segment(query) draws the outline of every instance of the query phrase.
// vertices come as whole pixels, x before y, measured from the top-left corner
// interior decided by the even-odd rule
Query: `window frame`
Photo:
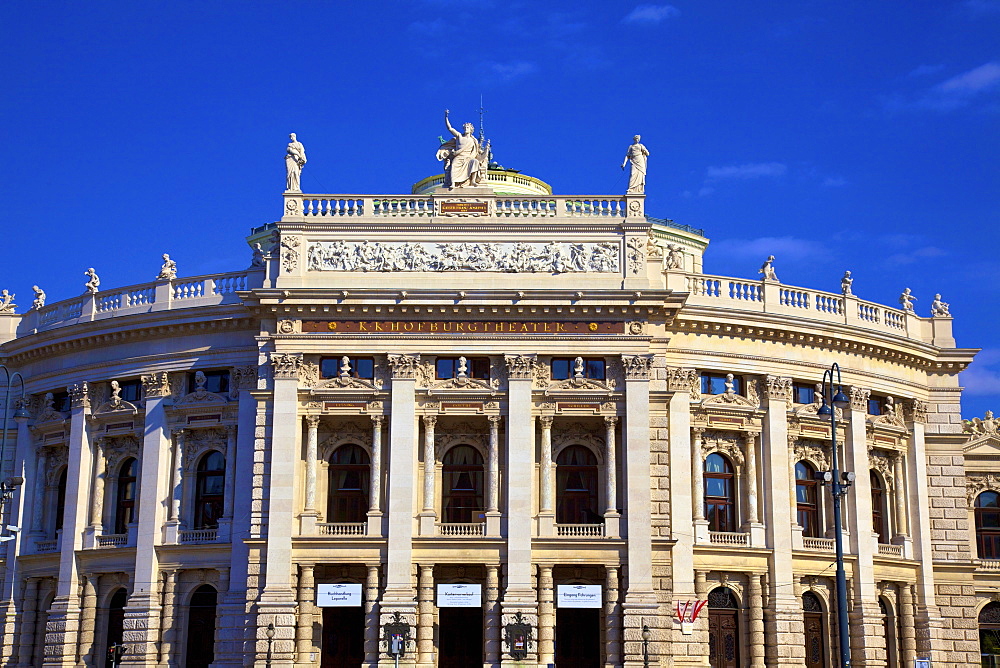
[[[481,453],[472,445],[460,443],[450,447],[441,459],[441,515],[443,523],[473,523],[485,521],[485,461]],[[466,464],[458,464],[447,461],[460,448],[467,448],[478,458],[478,463]],[[468,474],[472,482],[472,488],[456,488],[455,484],[460,480],[462,474]],[[460,501],[465,503],[453,505],[452,501]],[[467,493],[470,489],[472,493]]]
[[[574,372],[575,362],[577,357],[581,357],[583,362],[583,378],[603,381],[607,379],[607,360],[603,357],[594,357],[575,356],[571,357],[552,357],[549,364],[550,376],[550,380],[569,380],[575,378]],[[566,371],[564,376],[561,371],[557,373],[556,368],[557,364],[559,365],[566,364]],[[597,367],[592,367],[591,364],[600,365],[600,371],[597,373]]]
[[[370,491],[371,457],[369,452],[358,443],[343,443],[332,452],[328,461],[327,474],[328,485],[327,496],[326,523],[358,523],[365,522],[370,508]],[[334,485],[340,473],[357,475],[358,488],[339,487]],[[347,456],[354,449],[361,454],[357,463],[334,462],[340,456]]]
[[[992,490],[985,490],[977,495],[974,504],[974,524],[976,536],[977,555],[981,559],[988,559],[993,560],[1000,559],[1000,492]],[[995,505],[991,507],[981,505],[981,500],[987,493],[995,496]],[[994,518],[994,526],[983,526],[984,515]]]
[[[819,489],[819,482],[815,477],[816,470],[811,463],[801,460],[795,463],[796,499],[796,521],[802,529],[802,537],[812,537],[817,538],[822,537],[823,529],[821,520],[822,516]],[[799,478],[799,466],[804,466],[809,475],[803,478]],[[806,490],[807,501],[803,502],[800,498],[799,488]],[[811,522],[802,522],[802,516],[813,518]]]
[[[196,467],[195,484],[193,528],[197,530],[217,529],[225,510],[225,498],[226,490],[225,486],[226,456],[220,450],[211,450],[201,456]],[[210,478],[219,478],[221,482],[221,493],[210,493],[205,491],[205,482]],[[210,469],[204,468],[209,460],[214,454],[218,454],[222,461],[222,469]],[[208,503],[217,510],[217,514],[213,518],[211,513],[206,512]]]
[[[703,501],[705,518],[709,523],[709,530],[715,532],[736,532],[738,525],[736,495],[737,497],[737,483],[734,464],[723,453],[713,452],[706,456],[703,462]],[[709,495],[710,480],[724,480],[728,489],[728,496],[719,496]],[[724,463],[727,470],[720,472],[712,472],[708,470],[709,459],[715,455]],[[720,519],[719,505],[725,507],[724,514]]]
[[[582,444],[577,443],[568,445],[559,452],[555,460],[556,502],[556,524],[600,524],[604,522],[603,515],[599,512],[600,498],[600,463],[594,452]],[[575,449],[584,452],[593,463],[583,464],[559,463],[562,459]],[[574,473],[580,474],[585,487],[578,489],[566,489],[569,478]],[[587,509],[580,505],[581,500],[592,504],[589,515],[586,514]]]
[[[703,371],[699,373],[700,390],[702,395],[719,395],[725,393],[725,383],[729,374],[733,374],[734,394],[742,396],[745,383],[742,376],[732,371],[719,372],[717,371]],[[718,392],[712,391],[719,388]]]
[[[196,369],[188,372],[187,379],[188,393],[196,392],[197,386],[195,378],[198,370],[205,374],[206,378],[205,390],[211,393],[221,395],[227,394],[230,390],[231,384],[231,376],[229,368],[225,369],[212,369],[208,370],[200,369]]]
[[[127,534],[128,526],[136,522],[136,503],[138,499],[138,460],[134,457],[128,457],[119,466],[115,481],[115,499],[114,534]],[[136,467],[133,475],[127,475],[126,464],[129,468]]]
[[[343,357],[347,357],[351,366],[349,377],[357,379],[374,380],[375,372],[375,358],[371,356],[331,355],[325,355],[319,360],[320,376],[323,379],[328,379],[340,377],[340,371]],[[332,363],[334,368],[332,374],[328,374],[324,369],[324,365],[328,362]],[[358,370],[362,362],[371,368],[362,373]]]
[[[489,381],[491,363],[489,357],[478,356],[474,357],[460,355],[456,356],[441,356],[436,358],[434,362],[435,376],[436,380],[446,380],[458,378],[458,362],[461,357],[465,357],[468,371],[466,377]],[[449,364],[451,368],[450,375],[442,375],[441,371],[442,363]]]
[[[817,394],[815,385],[806,383],[797,383],[793,382],[792,389],[792,400],[794,404],[801,405],[808,405],[816,403]],[[809,397],[810,397],[808,401],[799,401],[802,398],[801,393],[808,393]]]

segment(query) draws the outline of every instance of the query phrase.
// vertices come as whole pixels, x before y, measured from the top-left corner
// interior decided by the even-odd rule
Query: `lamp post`
[[[5,391],[3,402],[3,412],[2,425],[0,433],[0,468],[3,465],[7,441],[7,433],[11,392],[14,379],[20,383],[20,396],[17,409],[13,412],[13,417],[16,423],[23,424],[29,419],[30,415],[24,406],[24,385],[23,378],[19,372],[11,373],[5,365],[0,364],[0,368],[6,376]],[[11,476],[0,480],[0,520],[4,520],[7,502],[13,498],[14,490],[23,482],[23,478],[16,476]]]
[[[831,425],[831,456],[832,470],[829,474],[823,473],[818,474],[823,482],[829,482],[832,496],[836,555],[836,574],[838,629],[841,668],[850,668],[851,664],[848,629],[847,594],[842,530],[841,499],[846,494],[854,479],[854,473],[846,473],[841,477],[838,461],[836,409],[849,407],[849,398],[843,393],[840,369],[838,363],[833,363],[831,367],[824,372],[822,387],[822,405],[816,413],[820,416],[829,416]],[[836,394],[833,392],[836,373]]]
[[[648,647],[651,636],[651,632],[648,626],[644,623],[642,627],[641,635],[643,647],[643,662],[644,668],[649,668],[649,660]]]
[[[268,626],[266,630],[267,645],[266,666],[270,668],[272,660],[272,646],[275,633],[275,627],[272,621]]]

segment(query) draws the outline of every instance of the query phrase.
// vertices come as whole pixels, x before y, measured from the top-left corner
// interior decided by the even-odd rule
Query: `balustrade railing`
[[[54,539],[52,540],[39,540],[35,541],[35,549],[37,553],[53,552],[57,550],[59,541]]]
[[[212,542],[216,541],[218,536],[218,530],[215,528],[208,529],[186,530],[180,532],[180,543],[186,544]]]
[[[97,536],[97,545],[99,548],[124,546],[127,542],[127,534],[108,534]]]
[[[576,537],[580,538],[601,537],[605,536],[605,524],[555,524],[557,537]]]
[[[878,553],[880,556],[903,557],[903,549],[902,545],[888,544],[878,543]]]
[[[835,551],[835,539],[811,537],[803,537],[803,547],[808,550],[831,552]]]
[[[987,571],[1000,571],[1000,559],[981,559],[979,563],[979,569]]]
[[[361,522],[359,523],[317,523],[319,535],[330,536],[364,536],[367,532],[367,522]]]
[[[286,196],[285,216],[301,216],[309,218],[356,217],[429,217],[442,215],[432,198],[424,195],[405,195],[371,196],[348,194],[317,195],[310,194],[299,196]],[[491,196],[489,201],[493,202],[494,210],[493,214],[499,217],[524,217],[623,218],[629,214],[626,199],[619,197],[585,197],[517,194]]]
[[[710,544],[729,545],[749,545],[749,534],[741,532],[709,532]]]
[[[476,537],[484,535],[484,523],[441,523],[437,524],[437,532],[440,536],[463,537]]]

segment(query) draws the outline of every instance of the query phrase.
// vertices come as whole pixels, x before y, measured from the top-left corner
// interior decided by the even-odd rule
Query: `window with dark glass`
[[[797,404],[811,404],[815,402],[817,398],[816,393],[816,389],[814,385],[799,383],[795,383],[793,386],[793,402]]]
[[[990,602],[980,611],[978,619],[979,627],[980,652],[982,657],[982,667],[1000,665],[1000,602]]]
[[[225,484],[225,457],[219,451],[212,451],[203,457],[198,464],[196,478],[195,518],[194,529],[200,529],[218,528],[218,519],[223,515]]]
[[[52,393],[53,397],[53,406],[54,410],[62,412],[67,412],[71,410],[71,400],[68,392],[64,391]]]
[[[733,468],[727,458],[718,453],[713,453],[707,456],[704,463],[705,515],[708,522],[710,531],[729,532],[736,530],[734,482]]]
[[[437,379],[446,379],[455,378],[460,375],[461,363],[461,358],[457,357],[438,357],[435,364]],[[490,362],[488,358],[479,357],[477,358],[465,358],[465,376],[467,377],[488,380],[490,377]]]
[[[138,379],[131,379],[133,380],[119,381],[120,394],[119,395],[122,400],[134,403],[141,401],[141,381]]]
[[[229,370],[209,370],[203,372],[206,379],[205,389],[209,392],[217,394],[226,394],[229,390]],[[188,374],[188,391],[193,392],[197,389],[196,372],[192,372]]]
[[[331,457],[329,464],[329,487],[327,521],[335,523],[359,523],[366,520],[369,507],[369,493],[370,459],[368,453],[358,445],[348,444],[338,448]]]
[[[721,373],[707,372],[701,374],[701,393],[714,395],[726,393],[727,373]],[[733,390],[735,394],[742,394],[742,378],[735,375],[732,380],[733,384]]]
[[[873,531],[878,534],[878,542],[884,544],[888,543],[884,509],[885,494],[881,479],[878,474],[873,471],[870,473],[872,505],[872,511]]]
[[[598,502],[597,486],[598,470],[596,458],[590,450],[580,445],[573,445],[565,448],[559,453],[556,463],[557,504],[556,513],[556,522],[562,524],[598,524],[603,522],[603,517],[597,512]]]
[[[56,498],[56,503],[53,532],[55,533],[61,531],[63,527],[65,505],[66,499],[67,477],[68,468],[64,468],[58,480]]]
[[[347,361],[349,366],[348,375],[350,377],[370,380],[374,378],[374,358],[368,357],[352,357],[348,356]],[[341,376],[345,356],[339,356],[325,357],[320,360],[320,372],[322,378],[332,378]]]
[[[885,400],[884,397],[870,396],[867,403],[867,414],[875,416],[882,415],[884,411],[884,404]]]
[[[993,491],[984,491],[977,496],[974,511],[978,556],[982,559],[1000,559],[1000,494]]]
[[[475,448],[465,445],[459,445],[448,450],[442,461],[443,518],[445,523],[468,523],[484,521],[484,469],[482,456]]]
[[[136,458],[127,458],[120,467],[117,478],[114,534],[125,534],[128,530],[128,526],[135,521],[135,508],[137,485],[138,464]]]
[[[803,531],[803,536],[810,537],[820,537],[821,533],[819,522],[818,493],[818,483],[815,477],[815,471],[807,462],[798,462],[795,467],[797,510],[797,520]]]
[[[563,380],[576,377],[577,369],[577,363],[576,358],[553,358],[551,364],[551,378],[554,380]],[[597,380],[602,380],[606,378],[606,367],[605,360],[601,358],[582,358],[582,369],[580,369],[582,377]]]

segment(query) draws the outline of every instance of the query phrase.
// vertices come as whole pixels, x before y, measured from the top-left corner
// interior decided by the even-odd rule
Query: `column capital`
[[[921,400],[917,399],[903,399],[902,404],[904,419],[907,422],[926,423],[927,419],[927,404]]]
[[[621,355],[626,380],[649,380],[653,357],[650,355]]]
[[[274,378],[284,380],[297,380],[300,369],[303,363],[303,357],[301,354],[285,353],[275,353],[270,354],[270,361],[272,366]]]
[[[490,422],[491,428],[498,428],[500,423],[502,420],[502,416],[498,415],[488,415],[486,419]]]
[[[166,371],[157,373],[141,376],[141,380],[143,387],[144,395],[148,398],[161,397],[165,397],[171,394],[169,379],[169,375]]]
[[[257,388],[258,374],[258,370],[256,366],[240,366],[231,368],[230,373],[230,394],[234,395],[242,390],[253,390]]]
[[[688,392],[694,389],[698,379],[698,373],[696,369],[692,368],[683,368],[667,367],[667,386],[669,391],[676,392]]]
[[[616,416],[605,416],[604,421],[606,428],[614,428],[620,419]]]
[[[868,389],[853,386],[849,388],[850,404],[851,409],[860,411],[867,410],[867,405],[870,395],[870,390]]]
[[[320,422],[320,417],[316,415],[304,415],[304,420],[310,428],[317,428]]]
[[[706,428],[702,427],[692,427],[691,430],[692,435],[696,438],[701,438],[706,430]]]
[[[792,378],[772,375],[766,375],[764,385],[767,398],[773,400],[786,400],[790,399],[793,385]]]
[[[434,428],[437,422],[438,416],[434,415],[425,415],[421,417],[425,428],[430,429]]]
[[[505,362],[507,369],[509,379],[514,380],[531,380],[537,363],[536,355],[505,355]]]
[[[372,415],[371,418],[374,428],[380,428],[383,424],[385,417],[382,415]]]
[[[411,355],[401,354],[394,355],[390,354],[388,358],[392,379],[415,379],[420,365],[420,354]]]
[[[90,400],[88,395],[89,391],[88,383],[85,381],[81,383],[69,386],[66,391],[70,394],[71,408],[75,410],[81,408],[90,409]]]
[[[547,430],[551,429],[555,417],[548,415],[544,415],[539,417],[539,421],[543,430]]]

